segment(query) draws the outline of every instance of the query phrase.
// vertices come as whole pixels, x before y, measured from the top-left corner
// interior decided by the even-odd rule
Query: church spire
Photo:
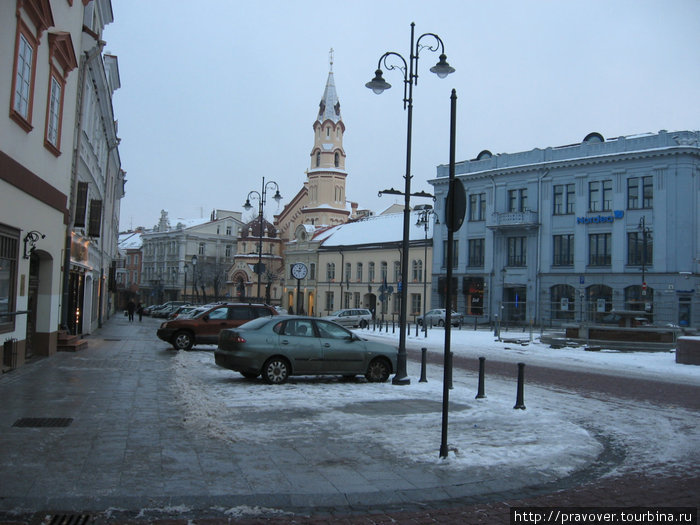
[[[336,124],[342,120],[340,112],[340,103],[336,92],[333,73],[333,57],[334,51],[332,47],[329,52],[329,72],[323,96],[319,105],[319,112],[317,117],[317,121],[322,123],[327,120],[330,120]]]

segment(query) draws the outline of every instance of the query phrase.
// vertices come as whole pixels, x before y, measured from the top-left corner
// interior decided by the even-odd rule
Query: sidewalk
[[[574,475],[554,481],[537,469],[525,470],[507,465],[464,470],[442,469],[434,464],[400,462],[390,450],[368,446],[364,440],[348,440],[308,424],[306,435],[273,436],[252,445],[247,441],[218,440],[192,431],[185,418],[171,374],[176,353],[154,335],[160,320],[145,317],[141,323],[118,316],[108,320],[100,331],[88,337],[88,347],[76,353],[62,353],[37,361],[0,377],[0,488],[0,520],[21,519],[38,512],[89,513],[95,523],[132,519],[195,518],[216,520],[255,515],[257,520],[289,520],[291,516],[383,515],[412,513],[443,515],[455,512],[454,506],[535,497],[558,490],[570,490],[605,473],[622,459],[609,449]],[[276,406],[252,406],[228,425],[243,425],[260,417],[283,425],[291,419],[304,420],[304,410],[290,410],[282,403]],[[357,409],[346,417],[381,418],[391,425],[386,409],[358,402]],[[418,398],[411,402],[411,410],[440,410]],[[39,418],[29,424],[61,424],[66,426],[13,426],[23,418]]]

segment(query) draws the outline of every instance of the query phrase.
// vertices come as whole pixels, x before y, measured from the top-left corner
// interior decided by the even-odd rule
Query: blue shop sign
[[[593,217],[577,217],[577,224],[590,224],[609,223],[613,223],[617,219],[622,219],[624,215],[624,210],[616,210],[610,215],[600,215]]]

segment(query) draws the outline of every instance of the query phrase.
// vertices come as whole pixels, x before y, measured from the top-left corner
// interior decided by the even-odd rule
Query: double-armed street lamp
[[[420,50],[426,49],[435,52],[440,51],[438,63],[429,70],[442,79],[456,70],[447,63],[443,42],[439,36],[433,33],[425,33],[415,40],[414,35],[415,23],[411,23],[410,53],[408,62],[401,54],[392,51],[385,53],[380,57],[374,79],[367,83],[366,87],[370,89],[376,94],[380,94],[392,86],[383,79],[382,65],[388,70],[398,69],[403,73],[404,81],[404,109],[408,109],[407,118],[407,137],[405,183],[405,191],[402,193],[392,189],[380,193],[388,193],[401,194],[405,197],[403,225],[400,302],[400,332],[397,365],[397,370],[392,384],[403,385],[411,384],[406,372],[406,339],[408,264],[409,252],[411,180],[411,152],[412,132],[413,86],[417,84],[418,77],[417,68]],[[429,44],[420,44],[425,37],[431,39]]]
[[[282,197],[279,192],[279,188],[277,183],[269,180],[266,184],[264,176],[262,179],[262,188],[261,192],[254,190],[250,191],[243,206],[246,211],[253,209],[249,199],[254,198],[258,199],[259,217],[259,227],[258,262],[255,268],[255,273],[257,273],[257,300],[260,300],[261,294],[261,276],[264,271],[264,266],[262,263],[262,244],[264,224],[264,206],[266,202],[266,198],[268,186],[275,189],[275,194],[272,198],[277,202],[281,201]]]
[[[427,243],[429,227],[431,221],[431,217],[434,217],[436,226],[439,222],[436,212],[431,208],[425,208],[420,213],[416,225],[418,227],[423,226],[425,234],[424,243],[423,279],[423,328],[426,338],[428,334],[426,320],[425,313],[426,315],[427,297],[427,251],[428,243]]]

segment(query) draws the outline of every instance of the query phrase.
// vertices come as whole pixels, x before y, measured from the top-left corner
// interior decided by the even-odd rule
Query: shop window
[[[14,316],[8,314],[15,311],[15,306],[17,274],[17,270],[19,242],[19,231],[11,228],[0,226],[0,333],[7,332],[14,330]]]

